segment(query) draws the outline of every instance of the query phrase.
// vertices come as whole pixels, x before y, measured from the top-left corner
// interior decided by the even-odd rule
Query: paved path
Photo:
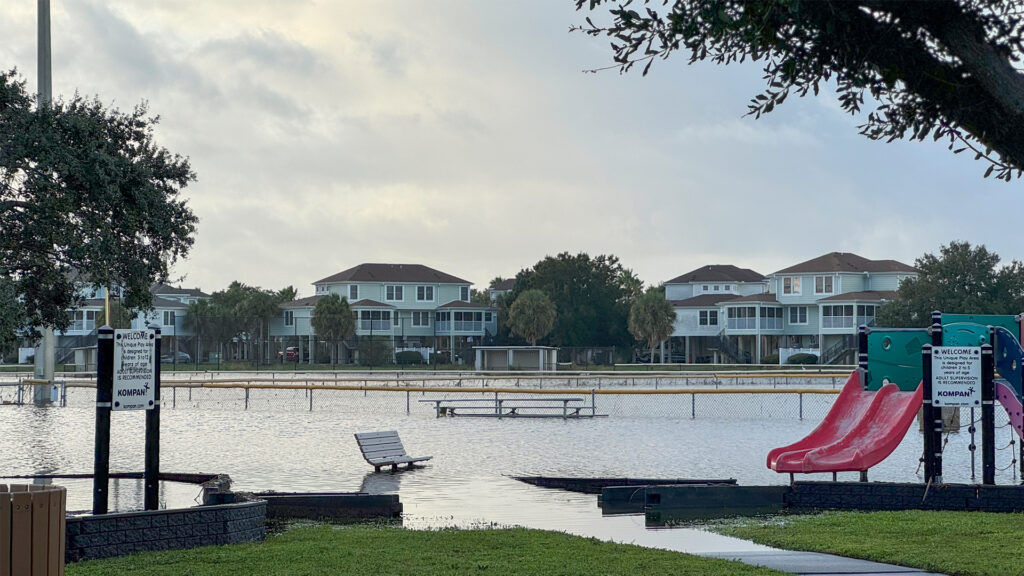
[[[698,555],[740,561],[747,564],[756,565],[805,576],[834,576],[838,575],[861,576],[943,576],[945,575],[905,567],[820,553],[782,550],[760,550],[756,551],[698,553]]]

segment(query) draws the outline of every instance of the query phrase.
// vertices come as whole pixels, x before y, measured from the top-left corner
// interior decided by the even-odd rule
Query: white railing
[[[822,328],[851,328],[855,326],[853,316],[824,316],[822,319]]]
[[[360,320],[360,330],[365,331],[390,331],[391,325],[391,320]]]
[[[757,318],[729,318],[727,321],[727,328],[733,330],[755,330],[757,327]]]
[[[760,326],[762,330],[783,330],[783,323],[781,318],[761,318],[761,326]]]

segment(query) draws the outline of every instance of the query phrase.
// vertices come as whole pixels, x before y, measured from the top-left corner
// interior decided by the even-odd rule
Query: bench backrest
[[[402,457],[406,456],[405,450],[396,431],[382,431],[384,432],[361,433],[355,435],[358,444],[366,460],[397,457]]]

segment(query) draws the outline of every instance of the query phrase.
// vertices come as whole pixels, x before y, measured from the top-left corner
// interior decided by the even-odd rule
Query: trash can
[[[40,573],[49,576],[64,576],[66,513],[66,491],[64,487],[49,485],[10,485],[0,484],[0,573],[16,576],[32,576]]]

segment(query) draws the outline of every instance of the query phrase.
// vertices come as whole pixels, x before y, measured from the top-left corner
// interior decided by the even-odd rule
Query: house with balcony
[[[860,325],[874,326],[876,311],[881,305],[895,297],[900,284],[905,279],[917,276],[917,270],[912,266],[893,260],[871,260],[852,253],[832,252],[778,271],[768,276],[768,286],[781,306],[784,323],[783,336],[779,344],[780,354],[787,350],[810,351],[818,355],[821,363],[853,363],[855,359],[857,330]]]
[[[315,296],[281,304],[282,317],[271,325],[271,336],[306,338],[305,346],[314,346],[315,332],[311,324],[312,313],[318,300],[327,294],[337,294],[346,299],[355,317],[355,341],[362,338],[386,339],[396,351],[416,350],[427,353],[456,350],[484,343],[497,332],[496,310],[490,306],[475,304],[470,301],[471,282],[423,265],[365,263],[314,282]],[[342,344],[349,352],[355,345],[354,341]]]
[[[729,340],[726,336],[726,328],[730,323],[747,337],[748,310],[751,306],[756,309],[761,306],[752,299],[766,292],[765,277],[755,271],[730,265],[707,265],[664,282],[665,294],[676,312],[675,328],[669,342],[672,359],[688,362],[741,362],[749,353],[744,354],[739,347],[745,345],[747,349],[754,347],[754,342],[750,338]]]

